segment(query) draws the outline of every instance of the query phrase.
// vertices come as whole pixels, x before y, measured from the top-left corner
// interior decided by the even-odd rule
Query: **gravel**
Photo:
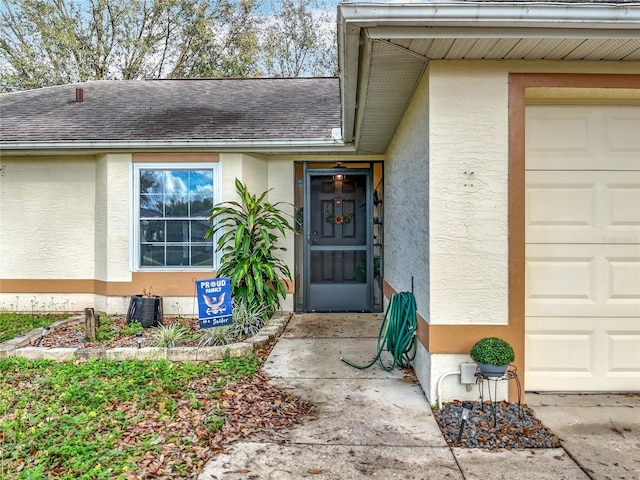
[[[533,410],[525,405],[520,406],[516,403],[502,402],[496,402],[495,407],[496,424],[494,428],[493,405],[485,401],[482,411],[480,402],[470,402],[473,406],[469,419],[465,423],[460,441],[458,441],[460,430],[462,407],[462,402],[457,400],[443,405],[442,409],[434,412],[435,417],[447,443],[451,446],[473,448],[497,449],[560,448],[560,440],[553,432],[542,424],[540,420],[536,418]]]

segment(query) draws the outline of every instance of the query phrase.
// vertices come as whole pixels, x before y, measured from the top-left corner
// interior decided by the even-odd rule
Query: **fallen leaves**
[[[154,388],[149,395],[131,396],[129,400],[104,404],[104,410],[96,409],[99,415],[91,425],[94,430],[83,434],[85,439],[110,438],[109,452],[118,452],[118,465],[101,461],[103,466],[99,478],[125,478],[129,480],[156,479],[193,479],[214,455],[224,451],[232,442],[252,436],[281,439],[286,437],[279,433],[302,421],[314,409],[311,405],[298,398],[282,392],[272,385],[265,373],[259,372],[252,376],[236,380],[227,380],[221,388],[217,374],[203,374],[175,387]],[[16,456],[9,467],[14,474],[34,468],[38,460],[38,455],[46,453],[42,446],[34,444],[29,456]],[[48,478],[70,478],[68,467],[59,460],[47,471]],[[58,444],[71,434],[72,441],[79,433],[76,429],[63,432],[52,431]],[[5,415],[0,421],[10,421],[10,415]],[[84,431],[89,425],[78,425]],[[114,474],[109,473],[111,469],[116,469]],[[105,458],[110,454],[105,450]]]

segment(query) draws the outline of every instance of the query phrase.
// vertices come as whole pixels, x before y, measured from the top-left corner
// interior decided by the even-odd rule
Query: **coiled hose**
[[[416,305],[415,298],[411,292],[402,292],[392,295],[390,302],[379,331],[377,342],[377,354],[368,365],[357,365],[343,358],[340,360],[357,369],[363,370],[371,367],[378,361],[383,370],[389,372],[395,367],[403,369],[410,367],[410,363],[415,357],[416,347],[414,334],[417,328]],[[386,349],[393,356],[393,362],[390,366],[385,365],[381,357],[382,351]]]

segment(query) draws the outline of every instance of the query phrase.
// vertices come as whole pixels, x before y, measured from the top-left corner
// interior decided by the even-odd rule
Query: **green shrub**
[[[471,348],[470,355],[473,360],[478,363],[482,363],[494,365],[509,365],[515,358],[514,351],[508,342],[496,337],[488,337],[480,340]]]

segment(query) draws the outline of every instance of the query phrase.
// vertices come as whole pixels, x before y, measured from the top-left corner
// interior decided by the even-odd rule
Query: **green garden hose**
[[[417,324],[415,297],[409,292],[400,292],[392,296],[379,331],[377,342],[377,354],[368,365],[357,365],[343,358],[341,360],[352,367],[363,370],[373,366],[377,361],[384,370],[389,372],[396,366],[401,369],[410,368],[410,362],[414,359],[416,350],[415,335]],[[393,358],[393,362],[390,366],[385,365],[381,357],[382,351],[386,349],[391,353]]]

